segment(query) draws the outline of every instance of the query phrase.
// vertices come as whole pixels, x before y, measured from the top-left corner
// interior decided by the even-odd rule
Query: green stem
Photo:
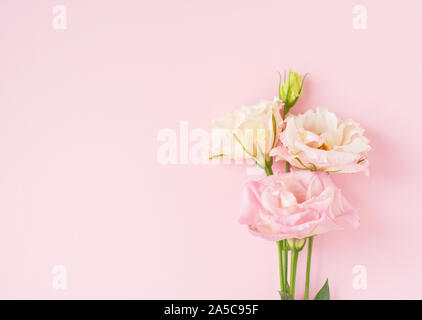
[[[283,240],[283,259],[285,263],[284,276],[286,280],[286,287],[287,289],[288,265],[288,247],[287,240]],[[286,172],[289,172],[290,170],[290,165],[287,161],[286,163],[286,167],[285,168]]]
[[[282,240],[281,240],[277,242],[278,247],[279,263],[280,281],[280,288],[282,293],[285,293],[286,289],[285,284],[284,270],[283,257],[282,259],[283,244]]]
[[[286,238],[284,241],[283,239],[283,257],[285,269],[284,270],[284,276],[286,280],[286,282],[285,286],[287,290],[288,267],[288,243]],[[288,172],[290,171],[290,163],[288,162],[286,162],[285,171]],[[290,287],[290,292],[292,289],[292,287]],[[294,269],[291,269],[291,273],[292,271]],[[292,283],[289,284],[292,285]]]
[[[291,253],[291,261],[290,280],[290,296],[294,299],[295,292],[295,288],[296,272],[297,268],[298,256],[299,252],[294,248],[292,248]]]
[[[287,240],[282,240],[283,244],[283,258],[282,256],[283,261],[284,271],[283,269],[285,283],[284,284],[284,285],[286,289],[286,294],[287,292],[287,288],[288,270],[288,249]]]
[[[267,166],[267,164],[264,168],[266,175],[269,176],[273,174],[273,172],[271,166]]]
[[[309,290],[310,274],[311,262],[312,250],[313,240],[313,236],[310,236],[308,242],[307,261],[306,275],[305,290],[304,300],[309,300]]]

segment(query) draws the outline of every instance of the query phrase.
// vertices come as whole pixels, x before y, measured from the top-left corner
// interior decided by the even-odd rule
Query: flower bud
[[[286,115],[289,111],[295,104],[302,94],[303,83],[306,76],[302,77],[296,72],[290,71],[286,80],[280,85],[279,90],[279,95],[284,104],[284,115]]]
[[[288,244],[291,250],[301,251],[305,245],[306,241],[306,238],[302,239],[298,239],[292,238],[294,239],[288,239]]]

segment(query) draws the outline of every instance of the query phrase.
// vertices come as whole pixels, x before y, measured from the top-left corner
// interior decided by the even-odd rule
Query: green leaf
[[[328,278],[325,283],[321,289],[319,291],[314,298],[314,300],[330,300],[330,293],[329,291]]]
[[[280,295],[282,301],[283,300],[293,300],[293,299],[288,293],[284,292],[278,291]]]

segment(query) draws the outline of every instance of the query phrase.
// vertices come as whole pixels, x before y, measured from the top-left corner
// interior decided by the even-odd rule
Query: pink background
[[[311,73],[305,85],[305,94],[293,112],[323,105],[343,117],[355,119],[365,127],[373,149],[370,154],[371,175],[336,175],[335,179],[361,214],[361,228],[318,236],[315,242],[311,284],[311,296],[329,278],[333,299],[421,298],[421,235],[422,217],[419,205],[421,194],[420,135],[421,121],[420,84],[422,73],[420,34],[422,1],[344,0],[242,1],[191,0],[171,1],[1,0],[0,9],[0,298],[168,298],[277,299],[278,281],[276,244],[252,236],[237,222],[242,184],[247,181],[246,166],[208,165],[162,165],[157,162],[158,132],[167,128],[179,131],[179,121],[189,121],[189,127],[210,130],[210,121],[243,104],[254,104],[261,98],[271,99],[277,92],[278,72],[288,68]],[[53,5],[66,4],[68,16],[68,30],[54,30],[51,25]],[[354,30],[352,7],[363,3],[368,9],[368,30]],[[367,270],[367,290],[355,290],[352,286],[354,265],[364,265]],[[67,290],[57,290],[52,287],[54,265],[64,265],[67,270]],[[301,254],[297,294],[302,298],[305,254]]]

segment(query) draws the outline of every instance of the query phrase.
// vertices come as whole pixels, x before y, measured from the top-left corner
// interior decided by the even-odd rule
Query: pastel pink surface
[[[211,121],[244,104],[254,104],[262,98],[271,99],[277,93],[278,71],[291,68],[303,73],[309,72],[304,95],[292,111],[299,112],[320,106],[361,124],[371,142],[369,178],[361,174],[337,175],[333,179],[360,214],[360,228],[333,232],[317,237],[314,243],[311,283],[311,297],[328,276],[333,299],[420,299],[422,246],[419,236],[422,223],[419,200],[421,187],[420,119],[422,115],[419,90],[422,73],[422,49],[417,37],[421,26],[421,1],[313,1],[244,1],[99,1],[99,0],[0,1],[0,253],[0,298],[145,298],[227,298],[278,299],[277,245],[252,236],[238,222],[242,186],[249,178],[246,166],[176,164],[163,166],[157,161],[158,131],[169,128],[179,132],[179,121],[189,121],[189,129],[202,128],[209,130]],[[51,27],[53,5],[64,4],[68,12],[68,29],[59,31]],[[362,3],[368,10],[368,29],[354,30],[352,7]],[[54,290],[52,268],[62,264],[67,270],[67,290]],[[367,290],[356,290],[353,286],[355,265],[364,265],[367,271]],[[298,297],[303,296],[305,256],[301,255],[296,289]]]

